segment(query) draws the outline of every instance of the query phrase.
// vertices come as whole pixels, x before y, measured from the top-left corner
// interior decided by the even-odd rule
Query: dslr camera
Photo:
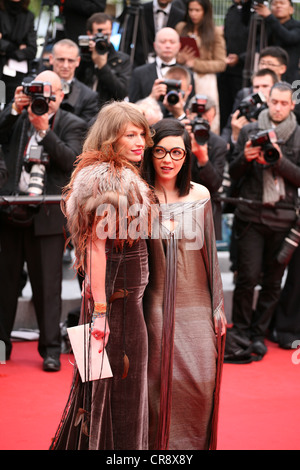
[[[90,53],[89,44],[91,40],[95,42],[95,49],[99,55],[102,55],[109,51],[109,47],[108,36],[103,34],[101,30],[98,30],[98,32],[95,36],[91,37],[87,35],[82,35],[78,37],[78,43],[80,50],[82,54],[86,54]]]
[[[262,93],[258,92],[250,95],[243,99],[240,104],[238,108],[239,112],[238,117],[239,118],[244,115],[249,122],[253,119],[257,120],[259,114],[263,110],[267,108],[266,99]]]
[[[274,131],[274,130],[270,129],[270,130],[259,131],[258,133],[250,138],[252,146],[255,147],[260,146],[264,154],[264,158],[267,163],[272,164],[276,163],[280,156],[278,150],[272,144],[278,140]]]
[[[39,195],[43,194],[44,190],[44,182],[45,178],[46,168],[49,162],[49,155],[44,152],[44,147],[41,145],[30,145],[29,151],[26,155],[24,159],[25,168],[30,174],[28,186],[28,191],[30,195]]]
[[[52,87],[50,83],[46,82],[33,81],[30,83],[22,83],[23,89],[23,93],[31,97],[31,108],[33,113],[40,116],[48,112],[49,106],[49,101],[55,101],[56,99],[55,95],[52,95]]]
[[[202,117],[202,116],[206,110],[207,98],[205,95],[195,95],[195,102],[192,103],[191,110],[192,113],[197,113],[197,115],[191,122],[192,127],[192,131],[195,137],[196,141],[199,145],[204,145],[208,141],[209,137],[210,126],[209,122]]]
[[[288,234],[285,238],[281,247],[280,251],[277,256],[277,261],[281,264],[287,266],[291,259],[294,252],[298,246],[300,242],[300,216],[298,215],[295,223]]]
[[[180,98],[181,82],[181,80],[169,79],[165,79],[162,83],[166,85],[167,85],[167,92],[166,94],[167,100],[170,105],[174,105],[178,103]],[[162,102],[165,96],[161,96],[160,99]]]

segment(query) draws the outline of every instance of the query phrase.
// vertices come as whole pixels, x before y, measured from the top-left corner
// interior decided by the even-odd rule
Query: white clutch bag
[[[83,382],[108,378],[113,376],[107,354],[105,349],[99,354],[99,341],[90,334],[90,324],[78,325],[80,326],[72,327],[67,329],[75,359],[82,382]]]

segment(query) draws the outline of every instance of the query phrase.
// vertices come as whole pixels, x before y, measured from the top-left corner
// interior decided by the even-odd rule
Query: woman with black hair
[[[212,130],[219,135],[219,100],[217,82],[217,73],[222,72],[226,69],[226,48],[222,30],[215,26],[213,18],[213,9],[210,0],[188,0],[185,21],[178,23],[175,28],[181,37],[191,37],[195,39],[199,52],[199,57],[196,57],[194,53],[187,47],[181,49],[177,58],[178,62],[191,68],[194,72],[195,90],[196,94],[206,95],[213,99],[217,106],[215,119]]]
[[[216,435],[219,393],[226,322],[224,313],[222,285],[216,250],[212,212],[209,192],[204,186],[191,182],[191,145],[188,133],[179,121],[165,118],[154,125],[154,145],[145,151],[142,167],[142,177],[154,188],[159,206],[159,217],[154,219],[149,244],[149,283],[144,294],[144,312],[148,331],[149,347],[148,379],[149,395],[149,446],[150,450],[205,449],[216,449]]]
[[[0,78],[5,82],[6,88],[6,103],[9,103],[14,96],[15,88],[21,84],[23,79],[30,71],[31,61],[35,58],[37,50],[36,37],[36,32],[34,28],[34,14],[27,9],[31,0],[0,0]]]

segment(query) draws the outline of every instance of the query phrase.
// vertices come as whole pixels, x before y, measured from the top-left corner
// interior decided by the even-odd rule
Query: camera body
[[[167,86],[167,90],[166,94],[167,100],[170,105],[174,105],[178,103],[180,98],[181,82],[181,80],[169,79],[165,79],[162,83],[166,85]],[[165,96],[161,96],[160,99],[162,102]]]
[[[273,129],[266,130],[260,131],[255,135],[250,138],[252,146],[256,147],[260,146],[264,154],[264,158],[267,163],[272,164],[276,163],[280,156],[278,150],[273,146],[273,142],[277,141],[276,135]]]
[[[50,83],[46,82],[33,81],[29,83],[22,83],[23,89],[23,93],[31,97],[31,108],[33,113],[40,116],[48,112],[49,108],[49,101],[55,101],[56,97],[52,93],[52,87]]]
[[[244,115],[249,122],[253,119],[257,119],[261,111],[267,108],[266,99],[262,93],[258,92],[259,93],[254,93],[247,97],[242,100],[238,108],[239,112],[238,118]]]
[[[197,113],[197,117],[192,120],[191,123],[192,127],[192,131],[195,137],[196,141],[199,145],[203,145],[207,142],[209,138],[210,126],[209,122],[202,117],[202,116],[206,110],[207,98],[205,95],[195,95],[195,102],[192,103],[191,110],[192,113]]]
[[[90,53],[89,47],[89,43],[91,40],[95,42],[95,49],[99,55],[102,55],[108,52],[109,48],[108,36],[103,34],[100,29],[99,31],[95,36],[91,37],[87,35],[82,35],[78,37],[78,43],[81,53],[86,54]]]

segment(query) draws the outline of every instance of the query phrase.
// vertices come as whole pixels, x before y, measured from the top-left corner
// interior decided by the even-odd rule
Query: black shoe
[[[49,355],[45,357],[43,363],[43,370],[46,371],[52,372],[57,371],[59,371],[61,367],[61,362],[60,364],[59,356],[53,356]]]
[[[257,340],[252,343],[252,352],[255,356],[253,358],[254,361],[259,361],[263,358],[267,351],[267,347],[265,345],[262,341]]]

